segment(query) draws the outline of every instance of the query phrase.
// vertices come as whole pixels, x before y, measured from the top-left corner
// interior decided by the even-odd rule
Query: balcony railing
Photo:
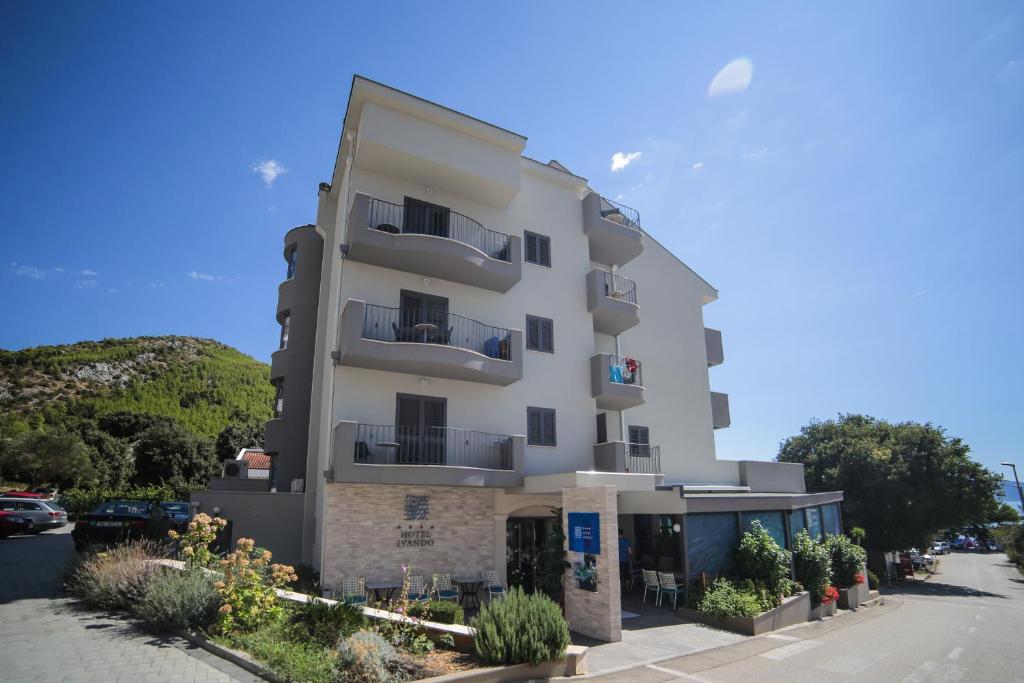
[[[367,304],[363,319],[363,338],[379,341],[437,344],[467,349],[500,360],[511,361],[511,350],[510,333],[508,329],[490,326],[469,318],[445,312],[406,308],[391,308]]]
[[[650,474],[661,474],[660,461],[660,446],[655,445],[632,443],[627,443],[625,462],[627,472]]]
[[[358,424],[353,462],[359,464],[392,465],[427,465],[505,470],[513,470],[513,437],[448,427],[421,427]]]
[[[636,359],[629,357],[620,357],[610,355],[608,358],[608,374],[610,383],[628,385],[643,386],[642,371],[641,363]]]
[[[629,302],[633,304],[637,304],[637,298],[636,283],[630,279],[610,272],[604,271],[604,278],[605,296]]]
[[[610,200],[602,196],[600,204],[600,211],[601,217],[627,227],[642,231],[638,211],[632,208]]]
[[[454,240],[473,247],[494,259],[510,262],[509,236],[486,228],[476,221],[449,209],[445,214],[422,211],[415,211],[406,216],[406,207],[374,198],[370,201],[369,216],[369,228],[400,235],[400,233],[430,235]]]

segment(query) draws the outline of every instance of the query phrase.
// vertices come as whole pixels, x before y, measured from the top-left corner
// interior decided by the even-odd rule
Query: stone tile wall
[[[572,578],[572,571],[568,570],[564,581],[565,591],[565,613],[571,630],[590,637],[607,642],[621,641],[621,601],[618,556],[618,534],[617,491],[614,485],[582,488],[568,488],[562,490],[563,510],[563,523],[567,536],[570,532],[568,522],[568,512],[597,512],[600,517],[600,539],[601,553],[597,556],[598,588],[596,592],[579,589]],[[579,554],[570,552],[568,558],[571,563],[580,559]]]

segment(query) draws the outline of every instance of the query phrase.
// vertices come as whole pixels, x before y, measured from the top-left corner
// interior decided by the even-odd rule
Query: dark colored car
[[[34,522],[29,518],[19,514],[15,511],[0,511],[0,538],[5,538],[14,534],[29,534],[34,532]]]
[[[178,531],[184,531],[191,517],[191,507],[188,502],[174,501],[165,501],[158,504],[164,511],[166,519],[173,523],[170,527]]]
[[[115,500],[105,502],[90,512],[79,516],[72,531],[72,536],[76,551],[83,551],[93,544],[111,545],[132,540],[165,538],[168,530],[176,527],[173,517],[157,502],[141,500]]]

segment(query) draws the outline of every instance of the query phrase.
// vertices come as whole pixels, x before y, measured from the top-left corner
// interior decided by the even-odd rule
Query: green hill
[[[94,418],[120,411],[148,413],[172,418],[199,437],[215,437],[240,412],[261,420],[269,419],[274,390],[269,381],[269,366],[216,341],[191,337],[163,336],[89,341],[66,345],[37,347],[16,351],[0,351],[0,437],[28,426],[59,425],[68,417]]]

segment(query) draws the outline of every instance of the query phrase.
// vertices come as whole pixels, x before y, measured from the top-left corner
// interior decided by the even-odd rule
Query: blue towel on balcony
[[[488,357],[495,358],[500,358],[500,342],[498,337],[491,337],[484,342],[484,352]]]
[[[614,383],[623,383],[623,374],[621,366],[614,365],[609,367],[610,373],[610,381]]]

